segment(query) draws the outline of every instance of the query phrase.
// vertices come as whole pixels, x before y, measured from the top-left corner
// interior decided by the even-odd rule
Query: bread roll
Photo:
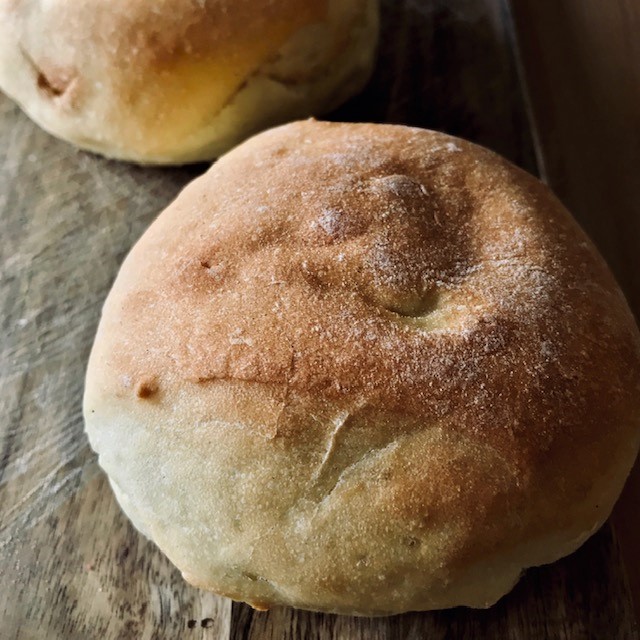
[[[378,0],[146,0],[91,0],[83,3],[66,0],[15,0],[0,3],[0,88],[13,98],[35,122],[51,133],[78,146],[111,157],[146,163],[181,163],[215,158],[257,130],[285,121],[329,111],[360,90],[371,72],[378,29]]]
[[[306,121],[268,131],[237,147],[192,184],[160,215],[129,254],[106,301],[89,364],[84,405],[87,432],[121,504],[137,528],[156,543],[194,585],[264,608],[279,604],[343,614],[380,615],[457,606],[488,607],[510,590],[527,567],[549,563],[575,550],[605,522],[632,466],[640,441],[640,336],[623,296],[601,257],[561,204],[543,184],[486,149],[439,133],[397,126]]]

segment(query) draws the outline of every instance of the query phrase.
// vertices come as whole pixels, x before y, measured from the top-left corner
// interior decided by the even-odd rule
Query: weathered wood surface
[[[108,161],[77,151],[37,129],[6,98],[0,98],[0,513],[0,638],[137,638],[319,638],[539,639],[638,638],[623,563],[611,527],[606,527],[574,555],[552,566],[529,571],[518,587],[490,611],[459,610],[367,620],[278,609],[265,614],[187,586],[163,555],[134,531],[119,510],[83,434],[80,406],[84,369],[102,303],[124,255],[154,217],[203,166],[180,169],[145,169]],[[333,116],[337,119],[390,121],[440,129],[486,144],[533,172],[538,168],[514,53],[514,36],[506,0],[385,0],[383,40],[377,70],[367,90]],[[612,261],[638,312],[640,292],[637,288],[638,219],[628,220],[630,210],[610,208],[605,213],[624,234],[606,230],[613,224],[585,214],[584,224]],[[549,136],[539,135],[541,157],[570,176],[574,191],[580,193],[580,179]],[[532,9],[522,0],[517,17]],[[544,91],[545,85],[532,82],[531,91]],[[566,199],[580,208],[581,200]],[[582,179],[598,180],[589,172]]]

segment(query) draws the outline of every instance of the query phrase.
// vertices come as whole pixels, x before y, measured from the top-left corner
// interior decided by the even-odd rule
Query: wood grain
[[[2,338],[0,345],[0,413],[2,420],[0,479],[0,576],[1,638],[175,638],[191,619],[198,621],[192,637],[229,637],[230,602],[188,587],[167,560],[133,530],[121,514],[83,434],[80,407],[84,370],[101,305],[125,252],[157,213],[195,173],[195,169],[166,172],[119,165],[75,150],[50,138],[27,121],[7,99],[0,103],[0,144],[5,151],[0,169],[1,200],[0,295]]]
[[[78,151],[38,130],[6,99],[0,98],[0,512],[0,637],[9,639],[246,638],[335,638],[526,639],[638,638],[616,539],[608,525],[573,556],[551,566],[529,571],[517,588],[490,611],[457,610],[373,620],[331,616],[283,609],[262,613],[187,586],[163,555],[133,530],[119,510],[83,434],[80,407],[84,370],[102,302],[125,254],[153,218],[203,166],[172,170],[146,169],[104,160]],[[495,149],[533,172],[538,168],[514,53],[514,34],[506,0],[384,0],[383,41],[375,74],[366,91],[333,115],[334,119],[385,121],[425,126],[464,136]],[[582,221],[611,259],[629,292],[637,275],[638,237],[609,231],[601,215]],[[545,122],[542,118],[539,149],[549,171],[564,164],[546,148]],[[628,211],[602,209],[629,231]],[[580,178],[566,168],[567,180],[579,192]]]

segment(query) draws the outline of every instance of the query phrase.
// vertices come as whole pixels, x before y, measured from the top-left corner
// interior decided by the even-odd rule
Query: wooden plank
[[[513,51],[513,28],[506,0],[382,0],[382,31],[377,66],[373,77],[365,91],[331,116],[335,120],[385,122],[429,128],[460,136],[491,148],[527,170],[536,173],[537,168],[528,118],[525,108]]]
[[[636,316],[640,319],[640,35],[640,5],[634,0],[557,0],[551,3],[532,0],[512,0],[519,29],[522,56],[539,136],[540,152],[544,158],[547,180],[569,207],[596,243],[615,272]],[[615,531],[620,543],[639,621],[640,608],[640,465],[636,465],[614,514]]]
[[[7,99],[0,98],[0,324],[0,614],[3,638],[270,638],[541,638],[576,639],[613,637],[637,638],[615,539],[607,527],[576,554],[552,566],[530,571],[516,590],[490,611],[457,610],[373,620],[332,616],[282,609],[263,614],[187,586],[169,562],[134,530],[120,512],[82,432],[80,406],[84,369],[102,302],[124,255],[160,209],[203,167],[167,170],[145,169],[108,161],[72,149],[37,129]],[[384,0],[383,38],[377,71],[367,90],[334,115],[335,119],[390,121],[446,130],[492,147],[531,171],[537,168],[513,53],[513,37],[505,0]]]
[[[2,333],[0,344],[0,613],[2,638],[173,638],[193,620],[197,621],[190,638],[229,637],[230,602],[188,587],[163,555],[134,531],[120,512],[84,436],[80,404],[85,366],[103,299],[127,250],[156,214],[195,173],[196,169],[165,171],[131,167],[78,152],[37,129],[7,99],[0,100],[0,147],[4,150],[0,163],[0,318]]]

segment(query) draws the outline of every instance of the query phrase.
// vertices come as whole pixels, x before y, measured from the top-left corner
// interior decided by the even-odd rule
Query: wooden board
[[[179,169],[148,169],[112,162],[78,151],[40,131],[5,98],[0,98],[0,527],[0,637],[9,639],[142,638],[297,638],[562,639],[639,638],[622,557],[612,528],[608,525],[573,556],[551,566],[529,571],[515,590],[490,611],[457,610],[370,620],[277,609],[265,614],[187,586],[165,557],[133,530],[119,510],[83,434],[80,407],[84,369],[102,303],[123,257],[153,218],[203,166]],[[384,0],[383,40],[375,75],[365,91],[331,117],[338,119],[399,122],[440,129],[487,145],[534,173],[541,167],[535,157],[547,161],[548,176],[571,174],[574,193],[580,193],[580,182],[548,131],[532,132],[514,50],[515,40],[507,0]],[[632,282],[637,282],[639,238],[630,208],[607,212],[622,230],[636,230],[619,239],[595,213],[582,220],[612,262],[638,311],[640,291]],[[545,114],[543,73],[526,65],[535,112]],[[542,22],[524,24],[523,54],[535,49],[531,42]],[[535,2],[522,0],[517,8],[520,20],[537,15]],[[555,68],[549,51],[545,63]],[[565,196],[563,178],[556,185]],[[553,103],[545,112],[556,117]],[[581,179],[598,180],[590,172]]]

